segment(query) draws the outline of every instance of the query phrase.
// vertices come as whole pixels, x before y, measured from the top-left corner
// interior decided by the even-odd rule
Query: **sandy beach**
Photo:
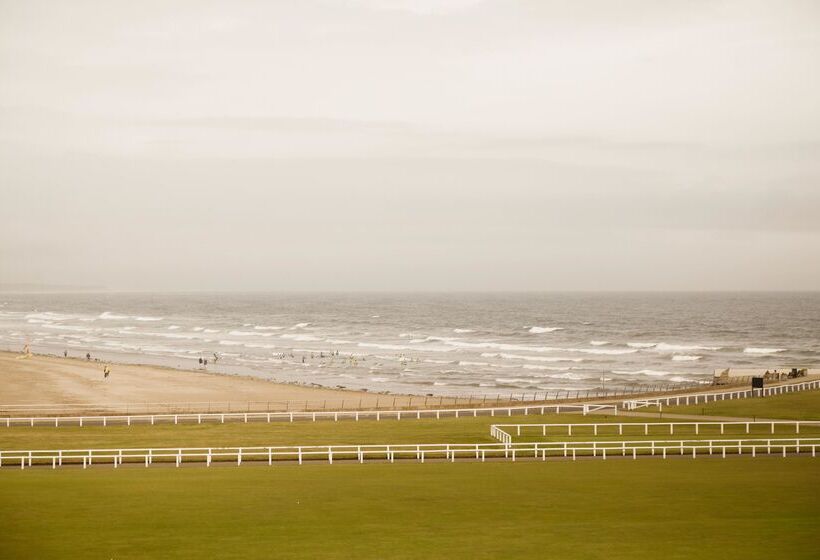
[[[203,403],[198,409],[205,409],[211,402],[215,408],[227,402],[237,408],[250,402],[253,409],[305,408],[305,402],[311,408],[353,408],[359,406],[374,406],[378,398],[380,406],[391,404],[395,398],[397,406],[407,406],[410,397],[286,384],[245,377],[143,365],[111,365],[111,375],[106,379],[103,374],[103,364],[79,359],[34,355],[27,358],[18,353],[0,352],[0,405],[67,404],[84,405],[139,403]],[[414,397],[414,405],[423,404],[423,397]]]

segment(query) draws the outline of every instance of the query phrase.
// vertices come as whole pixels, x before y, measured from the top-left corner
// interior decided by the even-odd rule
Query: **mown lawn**
[[[720,401],[703,404],[684,406],[663,406],[663,412],[679,414],[740,417],[749,418],[762,418],[804,420],[820,420],[820,391],[815,390],[778,395],[767,397]],[[640,410],[656,411],[654,407]]]
[[[608,420],[639,421],[640,419],[620,417],[584,416],[573,414],[549,415],[530,415],[526,416],[461,418],[384,420],[296,422],[251,423],[230,422],[223,424],[169,424],[120,426],[52,427],[0,427],[0,449],[57,449],[141,447],[193,447],[299,445],[374,444],[399,443],[461,443],[494,442],[489,434],[491,423],[546,423],[604,422]]]
[[[251,423],[161,424],[154,425],[110,426],[10,427],[0,427],[0,450],[140,448],[155,447],[215,447],[309,445],[448,443],[494,443],[489,433],[491,424],[590,423],[617,422],[632,423],[677,421],[618,416],[564,414],[560,415],[462,418],[384,420],[297,422]],[[552,427],[545,438],[539,428],[523,428],[520,437],[511,429],[514,442],[539,441],[567,441],[665,439],[713,439],[747,437],[745,425],[726,426],[722,435],[718,426],[700,426],[698,435],[692,426],[677,427],[672,435],[667,426],[652,426],[646,436],[642,427],[624,427],[622,436],[616,426],[599,428],[596,437],[591,427],[576,427],[569,437],[566,428]],[[748,437],[791,437],[795,435],[794,427],[778,425],[773,436],[767,424],[752,426]],[[800,430],[801,437],[820,437],[820,428],[804,427]]]
[[[33,469],[0,471],[0,516],[3,520],[0,558],[171,558],[541,558],[632,559],[646,557],[720,559],[816,558],[820,474],[817,459],[766,457],[734,459],[671,459],[506,463],[355,464],[222,468]]]

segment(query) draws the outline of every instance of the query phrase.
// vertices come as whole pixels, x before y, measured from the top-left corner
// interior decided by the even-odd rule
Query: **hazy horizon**
[[[608,292],[815,291],[820,289],[820,85],[820,5],[806,0],[660,4],[646,0],[583,3],[477,0],[308,0],[301,2],[51,2],[0,3],[0,259],[0,284],[103,286],[114,292]]]

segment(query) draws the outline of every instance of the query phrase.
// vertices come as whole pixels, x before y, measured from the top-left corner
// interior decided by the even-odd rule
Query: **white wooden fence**
[[[281,421],[289,422],[302,421],[378,420],[394,419],[451,418],[489,416],[576,413],[586,414],[608,410],[615,415],[619,412],[615,404],[572,404],[550,405],[541,404],[512,406],[497,408],[470,408],[399,410],[372,410],[340,411],[212,413],[166,414],[100,416],[64,416],[12,417],[0,418],[0,426],[10,427],[21,426],[98,426],[169,423],[177,424],[182,423],[268,422]]]
[[[434,459],[454,462],[456,458],[483,461],[490,459],[532,459],[594,457],[606,458],[619,455],[623,457],[683,455],[721,455],[724,459],[728,454],[751,455],[779,453],[785,457],[788,453],[817,455],[820,438],[773,438],[766,439],[577,441],[520,443],[427,444],[247,447],[194,448],[146,448],[50,450],[16,450],[0,452],[0,467],[50,466],[54,468],[70,465],[82,465],[83,469],[95,465],[110,465],[116,468],[124,463],[148,466],[155,464],[172,464],[178,467],[184,464],[210,466],[215,463],[241,465],[246,462],[274,464],[288,461],[302,464],[307,461],[324,462],[345,461],[363,463],[368,459],[392,463],[398,460],[414,460],[421,463]]]
[[[807,390],[820,389],[820,380],[799,382],[755,389],[738,390],[713,393],[697,393],[682,395],[626,400],[622,401],[622,408],[626,410],[634,410],[638,408],[649,406],[658,406],[661,410],[663,406],[704,404],[710,402],[758,397],[763,397]]]
[[[597,436],[602,435],[624,435],[624,431],[646,435],[651,431],[656,434],[662,429],[672,435],[688,428],[697,436],[703,428],[719,429],[720,434],[724,434],[727,428],[738,428],[750,435],[752,427],[761,427],[775,435],[776,428],[789,429],[792,433],[799,434],[807,429],[811,431],[820,430],[820,421],[797,421],[779,420],[777,421],[718,421],[696,422],[646,422],[600,423],[502,424],[493,424],[490,428],[490,435],[502,443],[513,443],[513,432],[519,438],[523,431],[542,436],[559,434],[570,436],[582,434]]]

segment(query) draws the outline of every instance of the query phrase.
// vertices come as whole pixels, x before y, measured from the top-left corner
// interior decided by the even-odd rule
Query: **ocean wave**
[[[51,312],[39,312],[37,313],[30,313],[25,315],[25,319],[34,319],[48,321],[58,321],[67,320],[73,318],[73,316],[64,314],[60,314]],[[23,312],[8,312],[9,316],[13,313],[16,315]]]
[[[309,326],[312,323],[306,322],[302,322],[304,323],[298,323],[289,328],[293,329],[303,329]]]
[[[583,380],[586,377],[576,374],[571,373],[567,371],[566,373],[550,375],[549,377],[555,379]]]
[[[590,341],[590,345],[597,346],[601,346],[611,344],[607,341],[598,341],[592,340],[594,341]]]
[[[638,352],[638,349],[585,349],[569,348],[565,351],[573,352],[590,354],[605,355],[618,355],[629,354]]]
[[[40,326],[43,328],[61,330],[80,332],[92,332],[96,329],[91,328],[72,325],[45,324],[44,324]]]
[[[282,330],[286,327],[276,326],[265,326],[257,325],[253,327],[256,330]]]
[[[151,322],[162,321],[163,319],[162,317],[140,316],[136,316],[135,315],[134,320],[144,322]]]
[[[694,355],[685,355],[677,354],[672,356],[672,360],[675,361],[693,361],[700,360],[702,356]]]
[[[428,359],[424,359],[423,361],[424,363],[441,364],[450,364],[454,363],[453,361],[443,360]]]
[[[460,334],[467,333],[472,333],[476,331],[472,329],[458,328],[454,328],[452,332]]]
[[[744,353],[753,354],[772,354],[786,351],[786,349],[780,348],[764,348],[752,347],[748,347],[743,350]]]
[[[231,330],[228,334],[232,336],[249,336],[264,337],[268,337],[273,336],[274,333],[262,333],[249,331]]]
[[[279,338],[303,342],[308,341],[321,341],[322,338],[310,335],[283,334]]]
[[[208,333],[217,333],[221,331],[217,329],[211,329],[205,328],[203,331],[203,332]]]
[[[622,375],[639,375],[658,376],[662,376],[671,375],[672,373],[670,372],[653,370],[649,369],[645,369],[641,370],[613,370],[612,373]]]
[[[129,319],[129,316],[125,315],[118,315],[111,312],[106,311],[97,316],[99,319],[110,320],[122,320]]]
[[[482,353],[481,357],[493,358],[510,359],[544,362],[560,362],[564,361],[577,362],[582,362],[584,358],[574,358],[551,356],[531,356],[515,354],[499,353]]]
[[[564,329],[560,327],[543,327],[535,326],[529,327],[525,326],[524,328],[528,328],[528,332],[534,334],[551,333],[560,330]]]
[[[177,330],[181,328],[180,326],[176,325],[171,325],[166,328],[169,330]],[[196,330],[195,328],[194,330]]]
[[[471,366],[482,367],[489,366],[490,364],[486,362],[480,362],[464,361],[460,361],[459,360],[458,365],[463,366]]]
[[[627,346],[634,348],[639,348],[639,349],[655,347],[658,343],[633,342],[632,342],[627,342]]]
[[[523,364],[521,367],[528,370],[551,371],[566,371],[566,368],[560,367],[548,366],[532,364]]]
[[[507,384],[532,383],[532,379],[520,378],[494,378],[497,383]]]
[[[220,345],[231,346],[240,346],[244,344],[241,342],[230,340],[220,340],[219,343]]]
[[[654,350],[662,352],[690,351],[695,350],[714,351],[722,349],[718,346],[683,345],[677,344],[658,343],[660,344],[655,345]]]

